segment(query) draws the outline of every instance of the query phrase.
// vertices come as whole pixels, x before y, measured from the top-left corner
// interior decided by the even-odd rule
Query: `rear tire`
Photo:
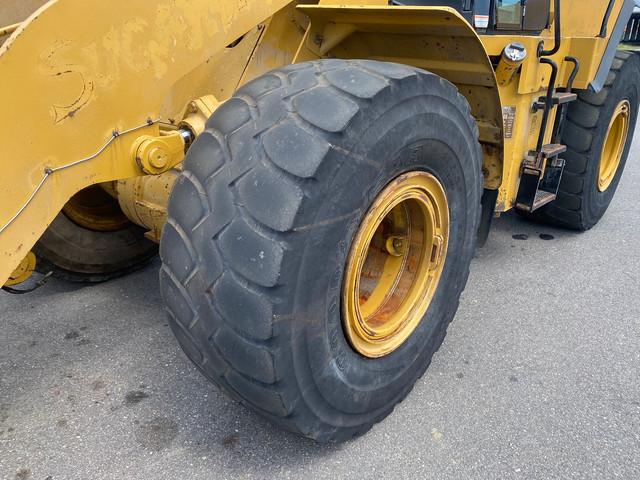
[[[603,90],[596,94],[589,91],[578,91],[578,100],[569,106],[562,141],[569,148],[564,155],[567,163],[561,182],[557,200],[532,213],[523,213],[523,215],[539,222],[581,231],[589,230],[599,222],[610,205],[625,167],[634,133],[640,97],[640,56],[629,52],[618,51]],[[599,185],[601,156],[611,121],[617,106],[624,100],[628,100],[630,107],[629,121],[630,125],[620,162],[606,189],[601,189]]]
[[[119,277],[141,268],[157,256],[158,246],[144,236],[145,230],[127,220],[121,211],[117,201],[111,197],[98,186],[94,186],[82,191],[72,199],[58,215],[35,245],[33,250],[37,258],[36,269],[42,273],[52,272],[55,277],[68,281],[83,283],[98,283]],[[77,207],[71,207],[72,202],[81,202]]]
[[[169,203],[169,219],[161,240],[161,288],[172,328],[185,352],[204,374],[234,398],[284,428],[320,441],[342,441],[362,434],[387,415],[406,396],[427,367],[457,309],[475,247],[482,189],[481,156],[477,127],[467,103],[452,84],[431,73],[400,65],[376,62],[327,60],[290,66],[251,81],[214,114],[188,154]],[[449,243],[443,273],[424,318],[399,348],[380,358],[366,358],[351,347],[342,327],[341,294],[344,272],[353,238],[376,196],[393,180],[407,172],[424,171],[439,179],[447,195],[451,221]]]

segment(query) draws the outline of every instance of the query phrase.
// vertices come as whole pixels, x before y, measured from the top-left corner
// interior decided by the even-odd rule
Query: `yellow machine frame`
[[[541,39],[548,47],[554,43],[553,26],[538,35],[479,35],[454,9],[442,7],[389,7],[387,0],[296,1],[286,0],[194,0],[122,1],[50,0],[25,19],[12,18],[24,5],[0,13],[0,147],[4,168],[0,188],[0,285],[24,279],[24,271],[33,270],[31,249],[68,200],[81,189],[100,183],[116,194],[130,219],[150,230],[150,238],[158,239],[173,176],[190,140],[180,133],[179,126],[198,136],[207,117],[242,84],[271,69],[291,63],[321,58],[365,58],[408,64],[427,69],[451,81],[469,101],[478,124],[484,153],[485,189],[498,190],[497,213],[514,208],[522,162],[526,152],[535,146],[540,128],[540,113],[531,112],[531,104],[549,85],[549,68],[538,63],[535,52]],[[609,37],[628,2],[615,0],[604,36],[598,36],[608,3],[600,0],[564,0],[562,46],[552,58],[559,64],[558,85],[565,85],[572,68],[564,59],[571,54],[582,62],[575,88],[587,88],[596,77],[609,43]],[[520,41],[531,52],[514,81],[499,85],[492,62],[509,42]],[[153,182],[157,175],[169,175],[166,182]],[[506,132],[504,111],[512,112]]]

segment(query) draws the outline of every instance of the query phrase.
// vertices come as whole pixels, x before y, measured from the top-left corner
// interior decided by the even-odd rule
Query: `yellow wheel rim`
[[[424,172],[410,172],[397,178],[379,194],[365,217],[353,242],[347,263],[343,288],[343,326],[348,339],[355,350],[366,357],[378,358],[393,352],[407,340],[422,320],[433,298],[444,268],[449,238],[449,209],[446,194],[441,184],[434,176]]]
[[[604,192],[609,188],[615,177],[621,161],[629,131],[630,121],[630,104],[628,100],[623,100],[617,106],[612,117],[605,140],[600,161],[599,172],[598,188],[600,192]]]
[[[63,208],[63,212],[68,218],[81,227],[91,230],[101,232],[109,232],[121,230],[128,226],[130,222],[120,208],[118,201],[110,195],[98,185],[94,185],[79,192],[71,198]]]
[[[33,252],[29,252],[12,274],[5,284],[5,286],[12,286],[17,285],[27,280],[33,273],[35,269],[36,265],[36,258]]]

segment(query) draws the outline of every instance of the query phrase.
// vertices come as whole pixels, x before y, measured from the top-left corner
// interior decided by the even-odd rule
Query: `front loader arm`
[[[222,2],[207,0],[115,0],[109,1],[51,0],[27,19],[0,48],[0,155],[3,169],[0,184],[0,286],[6,281],[71,196],[88,185],[141,175],[142,171],[132,158],[132,148],[141,135],[159,135],[159,122],[173,118],[194,97],[189,89],[173,87],[217,53],[288,4],[291,0],[226,0]]]

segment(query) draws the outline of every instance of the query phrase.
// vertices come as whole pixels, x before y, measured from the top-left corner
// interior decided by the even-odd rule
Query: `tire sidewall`
[[[353,414],[371,414],[372,410],[389,408],[405,395],[426,368],[456,310],[458,297],[465,282],[474,247],[480,185],[479,151],[477,141],[460,111],[455,111],[452,104],[429,98],[422,106],[414,100],[407,113],[408,104],[402,104],[380,116],[360,137],[357,154],[366,158],[385,159],[379,163],[379,169],[365,168],[352,176],[348,166],[338,171],[318,214],[333,208],[336,202],[342,204],[341,208],[355,212],[351,217],[313,234],[304,241],[307,245],[299,274],[295,311],[304,312],[305,322],[293,324],[292,337],[296,357],[293,361],[302,372],[297,376],[303,391],[315,391],[334,408]],[[425,171],[437,177],[444,187],[449,203],[451,223],[450,237],[445,267],[433,300],[421,323],[402,346],[387,356],[377,359],[366,358],[354,351],[345,336],[342,323],[341,299],[344,270],[353,239],[368,209],[378,194],[395,178],[410,171]],[[391,131],[384,128],[402,116],[407,117]],[[352,166],[352,159],[344,157],[335,160]]]

